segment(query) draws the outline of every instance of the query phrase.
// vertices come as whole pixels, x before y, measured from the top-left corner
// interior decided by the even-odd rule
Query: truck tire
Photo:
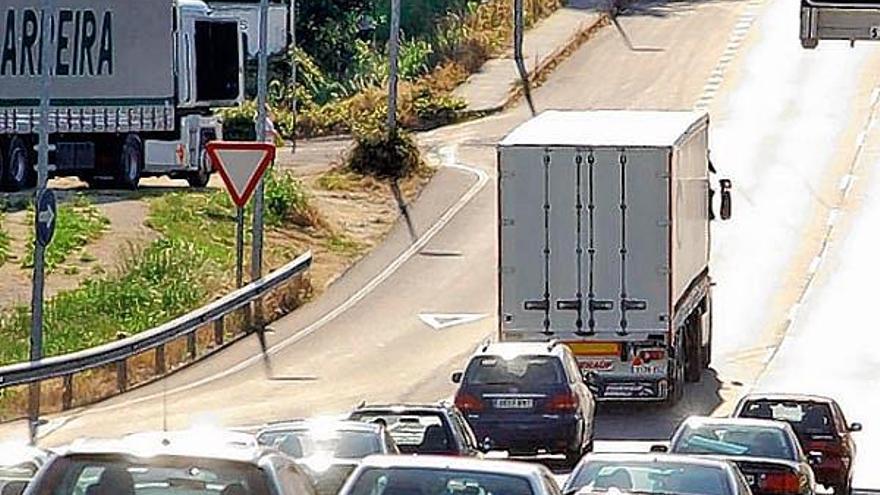
[[[699,382],[702,376],[703,367],[703,363],[701,339],[701,325],[699,316],[695,312],[688,320],[685,332],[686,337],[685,376],[686,382],[693,383]]]
[[[187,174],[186,179],[189,185],[194,188],[204,188],[209,183],[212,171],[212,166],[206,150],[203,149],[201,153],[199,164],[199,169],[195,172],[191,172]]]
[[[119,187],[130,190],[136,190],[138,186],[143,165],[143,147],[140,138],[134,134],[129,134],[125,139],[121,148],[121,152],[117,171],[115,175],[116,182]]]
[[[670,361],[671,368],[669,374],[668,381],[669,383],[667,396],[664,402],[666,406],[671,408],[678,404],[683,397],[684,387],[684,364],[682,361],[683,351],[683,347],[680,343],[675,358]]]
[[[30,153],[23,138],[15,137],[10,142],[2,180],[4,187],[10,191],[20,191],[26,188],[31,182],[31,177],[34,171]]]
[[[702,348],[701,357],[702,355],[702,364],[704,369],[709,369],[712,362],[713,321],[712,304],[711,298],[707,298],[705,302],[706,306],[705,310],[708,312],[709,331],[709,338],[707,343]]]

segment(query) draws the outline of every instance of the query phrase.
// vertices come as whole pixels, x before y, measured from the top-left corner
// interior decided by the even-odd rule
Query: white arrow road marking
[[[477,321],[486,317],[486,314],[465,313],[455,314],[427,314],[423,313],[418,316],[422,321],[436,330],[442,330],[451,327]]]

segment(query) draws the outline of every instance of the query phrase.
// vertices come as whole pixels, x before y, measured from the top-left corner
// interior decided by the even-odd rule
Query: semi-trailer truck
[[[499,324],[501,341],[559,340],[570,346],[589,385],[598,400],[676,402],[682,397],[684,381],[698,381],[712,356],[712,281],[709,264],[713,193],[708,145],[709,118],[705,113],[648,111],[547,111],[515,129],[498,145]],[[720,180],[719,217],[730,217],[730,180]]]
[[[49,28],[48,66],[50,85],[49,129],[51,133],[50,176],[77,176],[89,183],[111,183],[127,189],[136,188],[141,177],[165,175],[188,180],[192,186],[205,186],[212,171],[204,146],[209,141],[222,138],[222,127],[212,108],[239,105],[243,98],[243,43],[239,19],[215,15],[201,0],[56,0],[52,12],[42,13],[39,0],[5,0],[0,8],[0,182],[5,190],[17,191],[34,184],[42,67],[42,28]]]

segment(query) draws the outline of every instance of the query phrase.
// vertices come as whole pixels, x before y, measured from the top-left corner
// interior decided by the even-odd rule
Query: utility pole
[[[398,65],[400,42],[400,34],[401,0],[391,0],[391,18],[389,44],[389,59],[390,64],[389,79],[388,116],[388,120],[387,124],[389,136],[393,137],[397,132],[397,117],[396,113],[398,94]]]
[[[267,118],[267,85],[268,55],[267,51],[268,41],[268,10],[269,4],[268,0],[261,0],[260,4],[259,35],[259,50],[257,100],[258,112],[256,126],[257,141],[266,142]],[[251,281],[259,279],[262,275],[263,226],[264,182],[262,177],[257,186],[254,199],[253,220],[253,232],[251,268]],[[261,316],[258,312],[256,321],[261,321]],[[256,305],[259,313],[261,305]]]
[[[514,0],[514,56],[516,65],[522,82],[524,94],[532,114],[535,115],[536,111],[531,93],[528,73],[523,56],[524,24],[524,0]]]
[[[296,93],[297,85],[297,66],[296,51],[297,47],[296,30],[296,0],[290,0],[290,25],[289,29],[290,33],[291,71],[291,89],[292,93],[291,102],[291,109],[293,125],[291,140],[291,154],[295,153],[297,142],[296,130],[297,116],[297,97]]]
[[[51,37],[49,32],[52,15],[52,0],[41,0],[41,37],[40,72],[41,76],[37,184],[35,195],[35,215],[34,266],[32,292],[32,313],[30,347],[30,359],[32,363],[42,359],[43,325],[44,269],[46,238],[41,238],[39,224],[45,220],[49,230],[54,226],[54,196],[52,199],[51,218],[44,218],[40,205],[46,192],[48,176],[50,94],[49,46]],[[31,445],[36,445],[40,412],[40,381],[29,385],[29,437]]]

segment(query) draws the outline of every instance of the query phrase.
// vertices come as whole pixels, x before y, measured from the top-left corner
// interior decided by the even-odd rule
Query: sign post
[[[237,226],[236,239],[236,282],[238,288],[243,285],[244,223],[244,210],[266,170],[275,158],[276,149],[273,143],[212,141],[208,143],[206,147],[208,155],[216,169],[219,173],[233,202],[237,206],[236,215]]]
[[[51,36],[48,29],[41,29],[40,69],[41,78],[40,93],[39,130],[37,176],[35,226],[34,267],[32,290],[32,312],[30,346],[30,360],[34,362],[42,359],[43,325],[44,274],[45,249],[51,240],[54,229],[56,212],[54,192],[46,189],[48,178],[50,90],[50,67],[49,60]],[[36,444],[40,412],[40,382],[29,385],[29,438],[32,445]],[[52,0],[41,0],[41,26],[51,26],[52,10]]]

